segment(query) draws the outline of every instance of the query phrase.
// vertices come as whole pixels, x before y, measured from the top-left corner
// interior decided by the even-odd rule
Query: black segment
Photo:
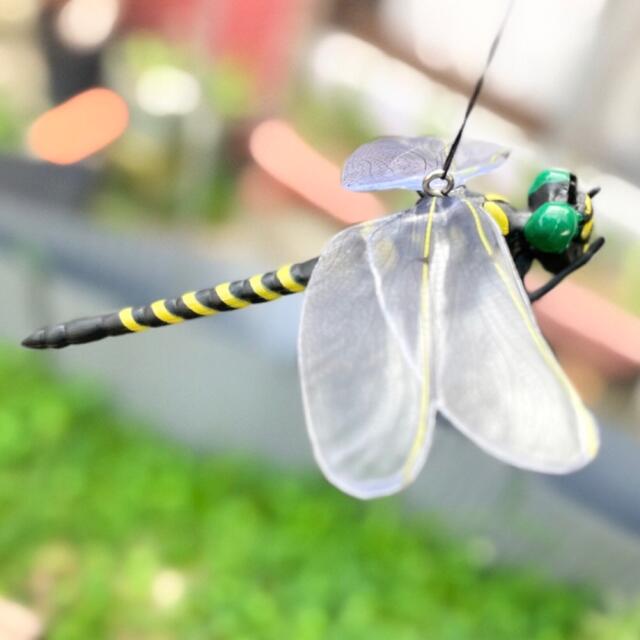
[[[294,264],[291,268],[291,274],[294,280],[301,285],[306,287],[311,277],[311,275],[319,259],[317,257],[302,263]]]
[[[249,281],[250,280],[240,280],[230,283],[229,289],[232,295],[244,301],[254,304],[266,302],[267,300],[255,293],[251,287]]]
[[[58,349],[73,344],[81,344],[100,340],[108,336],[119,335],[130,332],[120,321],[118,313],[101,316],[83,318],[41,329],[35,332],[23,341],[23,346],[36,349],[53,348]]]
[[[133,308],[132,313],[133,318],[138,324],[149,327],[155,327],[164,326],[168,324],[156,317],[149,305]]]
[[[46,349],[48,346],[45,339],[45,329],[38,329],[31,334],[21,342],[22,346],[33,349]]]
[[[121,323],[119,311],[115,313],[108,314],[101,317],[103,326],[107,336],[113,336],[122,335],[128,333],[133,333]]]
[[[65,324],[59,324],[48,328],[45,333],[46,337],[47,345],[53,348],[61,348],[66,346],[70,343],[67,341]]]
[[[570,183],[564,182],[554,182],[543,184],[533,193],[528,196],[528,203],[530,211],[534,211],[543,204],[549,202],[568,202]]]
[[[64,331],[64,340],[67,343],[61,346],[67,346],[67,344],[80,344],[102,339],[107,336],[104,326],[102,322],[102,316],[95,318],[90,318],[75,320],[63,325]]]
[[[176,298],[165,300],[165,306],[169,312],[177,316],[186,320],[201,317],[200,315],[194,312],[186,306],[181,298]]]
[[[587,192],[590,197],[593,198],[601,191],[601,187],[598,186],[593,188],[589,191]]]
[[[287,295],[291,293],[288,289],[285,288],[278,278],[275,271],[271,271],[266,273],[262,275],[262,284],[268,289],[276,293],[283,295]]]
[[[570,179],[568,191],[568,203],[574,207],[577,203],[577,179],[576,174],[570,173]]]
[[[198,290],[195,295],[198,301],[205,306],[211,309],[222,312],[234,309],[221,301],[214,288]]]

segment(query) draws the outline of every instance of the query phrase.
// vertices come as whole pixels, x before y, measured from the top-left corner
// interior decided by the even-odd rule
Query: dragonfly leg
[[[532,292],[527,291],[530,302],[535,302],[541,298],[552,290],[569,275],[585,265],[603,246],[605,242],[605,238],[601,237],[594,241],[584,253],[578,258],[572,262],[564,269],[556,274],[551,278],[542,286]]]

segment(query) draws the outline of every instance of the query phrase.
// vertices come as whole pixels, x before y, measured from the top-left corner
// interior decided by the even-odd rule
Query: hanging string
[[[500,41],[515,0],[510,0],[503,19],[498,31],[495,36],[488,55],[483,71],[476,84],[468,103],[467,108],[462,123],[452,144],[441,171],[443,176],[447,176],[463,134],[467,122],[482,89],[486,73],[492,61]]]

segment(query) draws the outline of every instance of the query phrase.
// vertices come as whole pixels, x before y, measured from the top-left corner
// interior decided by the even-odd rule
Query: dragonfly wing
[[[448,148],[440,139],[428,136],[422,137],[408,137],[392,136],[380,138],[359,147],[347,160],[343,170],[342,183],[345,188],[354,191],[372,191],[394,189],[422,190],[424,176],[443,166]],[[459,147],[451,170],[456,184],[461,185],[471,178],[491,171],[499,166],[508,156],[508,151],[501,146],[486,142],[472,141],[462,141]]]
[[[472,178],[491,172],[500,166],[509,157],[509,150],[501,146],[488,142],[472,140],[463,140],[457,150],[451,171],[454,177],[454,181],[456,185],[462,185]]]
[[[423,257],[429,246],[426,236],[428,215],[413,209],[385,219],[349,228],[333,238],[322,252],[306,292],[300,332],[299,363],[306,420],[317,461],[328,479],[345,492],[360,498],[370,498],[394,493],[412,481],[424,462],[433,432],[435,409],[430,401],[432,393],[432,378],[429,374],[430,350],[428,311],[428,267]]]
[[[424,176],[442,165],[444,161],[444,144],[440,139],[433,137],[410,137],[390,136],[380,138],[361,146],[347,159],[343,170],[342,183],[345,188],[354,191],[372,191],[392,189],[407,189],[417,191],[421,189]]]
[[[537,326],[529,302],[504,241],[496,225],[476,200],[449,198],[447,208],[434,219],[430,270],[433,312],[439,409],[452,423],[480,446],[502,460],[517,466],[549,473],[565,473],[581,467],[594,457],[598,448],[598,432],[592,418],[563,372]]]

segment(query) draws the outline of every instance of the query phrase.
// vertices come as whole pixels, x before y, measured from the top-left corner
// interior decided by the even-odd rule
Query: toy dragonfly
[[[518,212],[501,196],[469,191],[465,181],[496,169],[508,156],[506,149],[487,142],[460,142],[464,127],[482,85],[484,71],[476,86],[457,136],[451,146],[434,137],[384,137],[361,147],[345,162],[342,185],[356,191],[407,189],[419,192],[419,201],[407,210],[345,229],[330,240],[318,258],[240,280],[101,316],[76,320],[37,330],[22,343],[31,348],[60,348],[242,308],[306,290],[299,339],[299,365],[306,421],[316,458],[327,478],[346,493],[363,499],[392,494],[412,482],[425,462],[439,418],[446,420],[495,457],[518,467],[549,473],[566,473],[582,467],[596,455],[599,443],[597,427],[545,341],[537,325],[530,304],[586,263],[601,247],[604,239],[593,240],[593,197],[597,191],[581,192],[574,174],[553,168],[538,174],[529,191],[529,212]],[[529,294],[522,279],[536,259],[553,275],[546,285]],[[485,73],[496,47],[500,31],[492,46]]]

